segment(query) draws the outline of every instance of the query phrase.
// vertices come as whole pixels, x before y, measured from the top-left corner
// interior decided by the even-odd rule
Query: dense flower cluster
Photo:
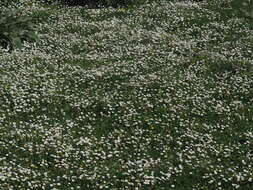
[[[179,189],[190,190],[233,189],[250,190],[253,186],[253,60],[252,28],[246,19],[230,16],[223,16],[225,10],[233,16],[233,11],[223,1],[213,0],[209,2],[195,3],[191,1],[184,2],[154,1],[132,9],[87,9],[83,7],[61,8],[43,6],[35,1],[22,0],[19,7],[24,15],[28,15],[38,22],[40,40],[35,43],[25,43],[22,49],[7,53],[4,49],[0,50],[0,190],[30,190],[127,189],[154,189],[158,190]]]

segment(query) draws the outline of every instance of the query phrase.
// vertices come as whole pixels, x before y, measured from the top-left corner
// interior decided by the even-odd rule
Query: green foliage
[[[127,6],[138,5],[143,3],[146,1],[144,0],[99,0],[99,1],[102,5],[115,7],[120,6],[124,6],[122,7]]]
[[[136,5],[138,5],[143,3],[147,0],[43,0],[43,1],[48,3],[57,2],[62,3],[66,5],[73,6],[86,6],[94,8],[99,7],[126,7]]]
[[[20,1],[18,0],[1,0],[0,5],[1,6],[7,6],[11,5],[15,3],[18,3]]]
[[[70,190],[94,190],[98,189],[109,190],[125,189],[146,190],[252,190],[253,180],[252,160],[253,156],[253,71],[252,67],[253,37],[247,19],[242,18],[231,6],[232,0],[206,0],[200,4],[185,2],[194,0],[152,0],[139,8],[128,8],[93,10],[84,7],[65,7],[52,4],[38,3],[45,0],[20,0],[19,4],[9,6],[9,8],[0,7],[1,17],[6,17],[6,10],[19,10],[10,20],[5,19],[4,23],[11,23],[19,18],[21,9],[23,15],[27,15],[39,24],[41,39],[33,51],[18,51],[9,55],[0,53],[0,172],[1,190],[47,190],[51,189]]]
[[[253,0],[232,0],[232,7],[236,10],[237,10],[239,14],[248,18],[253,19]]]
[[[22,16],[18,10],[19,9],[15,10],[16,11],[7,8],[3,9],[4,6],[10,5],[8,3],[12,3],[15,1],[2,1],[1,5],[0,6],[0,36],[0,45],[1,47],[9,49],[10,51],[14,49],[15,48],[21,48],[22,46],[22,42],[25,41],[33,41],[37,39],[37,37],[35,31],[35,26],[32,22],[30,18],[25,16]]]

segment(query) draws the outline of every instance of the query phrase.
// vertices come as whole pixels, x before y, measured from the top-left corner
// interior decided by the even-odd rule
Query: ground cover
[[[125,8],[88,9],[84,7],[70,7],[44,6],[35,1],[22,0],[18,8],[24,16],[28,16],[37,24],[39,40],[35,42],[24,42],[22,49],[16,49],[10,53],[0,48],[0,189],[35,190],[121,189],[190,190],[230,190],[234,189],[249,190],[253,187],[253,62],[252,56],[253,48],[252,28],[251,21],[236,13],[229,5],[230,0],[222,1],[217,0],[193,2],[157,0],[132,8]]]

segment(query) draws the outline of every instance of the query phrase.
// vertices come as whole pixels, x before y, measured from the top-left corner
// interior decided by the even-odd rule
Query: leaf
[[[17,48],[21,48],[22,46],[22,42],[20,38],[18,37],[14,37],[13,39],[12,37],[12,42],[14,47]]]

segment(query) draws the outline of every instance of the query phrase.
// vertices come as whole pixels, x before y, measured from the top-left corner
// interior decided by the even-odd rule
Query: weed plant
[[[53,3],[58,3],[63,4],[69,6],[85,6],[91,8],[99,8],[112,7],[116,8],[117,7],[130,7],[130,6],[143,4],[146,0],[42,0],[45,2],[50,4]]]
[[[5,49],[6,49],[10,52],[11,51],[15,48],[21,48],[22,46],[22,42],[25,41],[36,41],[37,38],[35,30],[35,25],[31,21],[31,19],[27,16],[23,16],[21,12],[17,9],[19,2],[18,0],[2,0],[0,3],[0,46]]]
[[[151,1],[137,7],[121,8],[88,9],[84,7],[63,7],[43,5],[38,1],[20,0],[20,5],[14,8],[37,23],[39,39],[37,42],[24,42],[23,47],[9,53],[0,48],[0,190],[107,190],[152,190],[251,190],[253,186],[253,53],[252,27],[250,20],[233,9],[231,4],[232,0],[214,0],[197,2],[189,1],[173,1],[161,0]]]

